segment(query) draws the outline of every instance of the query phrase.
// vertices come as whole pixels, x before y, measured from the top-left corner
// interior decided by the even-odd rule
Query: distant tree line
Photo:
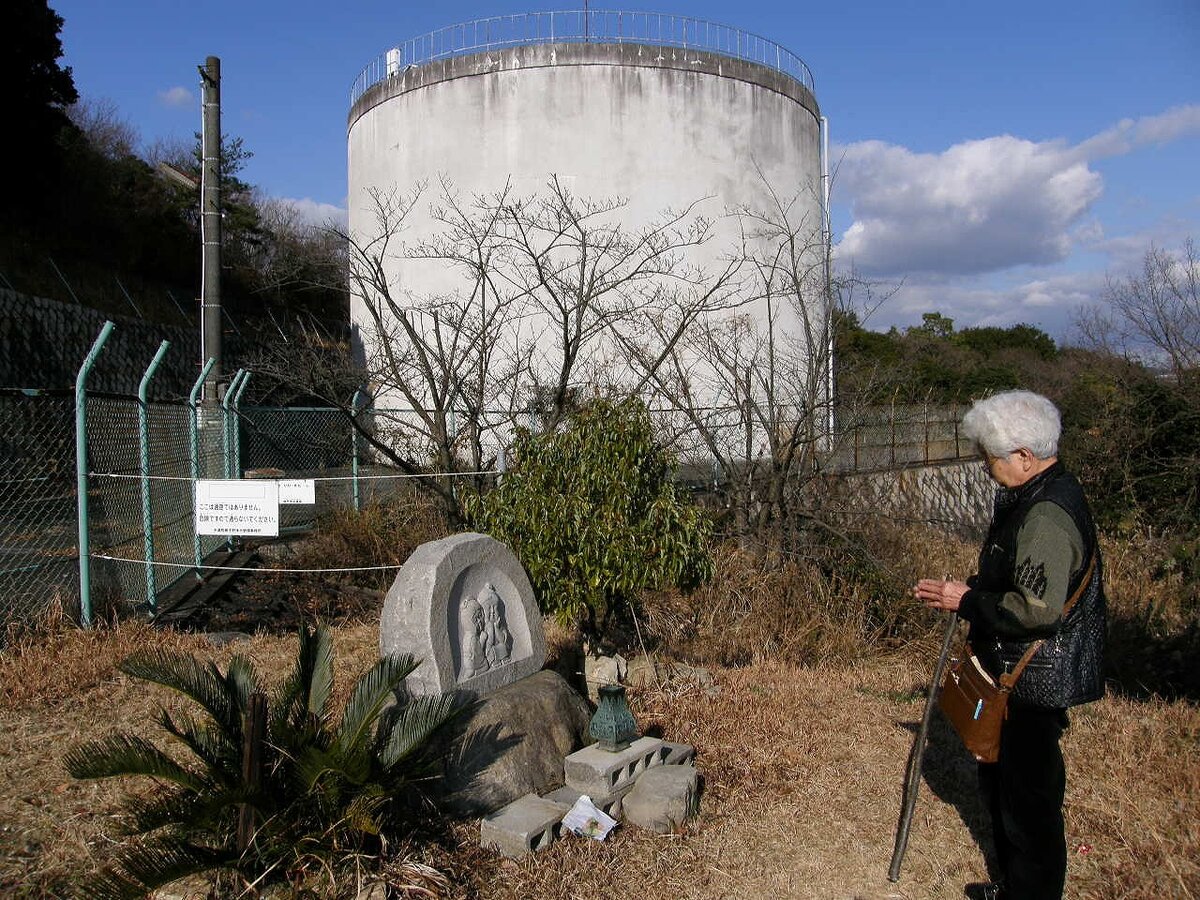
[[[43,0],[13,0],[0,6],[1,63],[9,120],[18,127],[0,143],[0,162],[6,175],[6,189],[0,196],[0,270],[9,284],[31,294],[56,286],[49,260],[81,281],[121,279],[138,286],[184,288],[180,303],[193,301],[199,283],[200,257],[198,202],[199,164],[199,142],[157,140],[143,146],[138,133],[109,101],[79,98],[70,68],[59,65],[63,50],[59,34],[64,20]],[[291,207],[266,198],[239,176],[252,154],[239,137],[225,137],[222,148],[223,299],[230,314],[238,320],[284,310],[344,321],[347,312],[343,245],[320,226],[304,222]],[[140,304],[147,319],[177,317],[163,290],[149,290],[155,302]],[[183,178],[167,176],[167,166]]]
[[[1056,402],[1063,416],[1062,454],[1085,480],[1104,527],[1195,532],[1200,515],[1200,263],[1191,240],[1177,253],[1151,248],[1141,271],[1110,280],[1102,306],[1077,316],[1081,339],[1078,346],[1060,346],[1042,330],[1029,324],[955,329],[953,320],[938,312],[925,313],[920,326],[881,332],[867,330],[852,311],[839,313],[835,336],[839,402],[863,404],[893,402],[965,403],[997,391],[1021,387],[1041,392]]]

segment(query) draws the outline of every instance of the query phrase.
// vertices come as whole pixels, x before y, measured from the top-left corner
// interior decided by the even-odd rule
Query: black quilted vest
[[[980,556],[978,579],[974,587],[1000,593],[1013,588],[1017,535],[1033,504],[1049,500],[1067,512],[1084,540],[1084,564],[1072,573],[1067,596],[1072,596],[1087,573],[1089,556],[1096,554],[1096,565],[1082,594],[1066,618],[1047,630],[1033,631],[1017,641],[985,632],[982,623],[972,624],[971,644],[983,664],[994,676],[1013,668],[1033,639],[1045,638],[1045,642],[1034,656],[1013,690],[1012,702],[1031,706],[1064,708],[1096,700],[1104,694],[1103,657],[1106,622],[1106,603],[1102,583],[1102,567],[1093,519],[1079,482],[1059,462],[1021,487],[998,491],[992,522]]]

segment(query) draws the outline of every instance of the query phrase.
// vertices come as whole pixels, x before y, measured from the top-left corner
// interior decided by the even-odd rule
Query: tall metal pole
[[[222,420],[224,435],[224,461],[223,470],[225,479],[234,479],[233,469],[234,465],[233,458],[234,429],[237,425],[231,424],[233,414],[231,403],[237,395],[242,380],[246,374],[245,369],[239,368],[226,388],[224,397],[221,403],[223,414]]]
[[[188,399],[189,413],[190,471],[192,482],[192,496],[194,504],[196,488],[195,484],[200,478],[201,473],[199,449],[199,425],[198,396],[214,365],[214,360],[209,358],[205,363],[200,374],[192,388]],[[193,536],[195,569],[194,574],[197,580],[201,580],[201,537],[195,530]]]
[[[221,140],[220,109],[220,59],[210,55],[200,70],[203,91],[201,193],[202,278],[201,289],[201,341],[200,364],[211,358],[215,362],[204,384],[203,399],[210,407],[218,401],[218,381],[221,370],[221,307],[220,284],[221,255],[220,168]]]
[[[836,424],[835,413],[834,353],[835,349],[835,301],[832,281],[833,277],[832,260],[832,228],[830,202],[829,129],[828,118],[823,115],[820,119],[821,194],[822,206],[822,250],[824,257],[824,277],[826,296],[826,342],[825,391],[827,407],[826,423],[827,449],[833,450]]]

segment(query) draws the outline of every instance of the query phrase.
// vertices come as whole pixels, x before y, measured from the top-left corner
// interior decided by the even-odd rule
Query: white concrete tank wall
[[[641,44],[545,43],[448,58],[393,71],[359,95],[349,115],[349,224],[352,235],[369,237],[375,225],[370,195],[375,191],[404,191],[421,182],[436,187],[445,176],[465,195],[493,193],[510,182],[518,195],[539,192],[554,174],[577,196],[598,199],[619,195],[629,201],[621,213],[625,226],[639,227],[667,208],[679,209],[702,200],[701,212],[715,219],[731,208],[769,209],[775,197],[797,199],[792,220],[804,219],[819,237],[821,222],[820,112],[810,90],[791,76],[767,66],[718,53]],[[447,268],[396,260],[389,275],[404,289],[419,292],[446,289]],[[724,227],[723,238],[707,244],[692,262],[717,267],[729,250],[732,225]],[[418,240],[433,230],[426,206],[419,206],[408,219],[407,240]],[[360,327],[370,326],[357,301],[351,315]]]

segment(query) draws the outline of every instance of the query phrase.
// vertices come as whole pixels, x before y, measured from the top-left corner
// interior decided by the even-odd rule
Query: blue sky
[[[803,58],[814,72],[817,100],[830,121],[835,164],[834,225],[840,262],[899,290],[869,321],[874,327],[918,323],[922,312],[940,310],[961,326],[1030,322],[1059,337],[1069,336],[1074,309],[1102,299],[1106,276],[1131,271],[1151,244],[1174,250],[1188,234],[1200,239],[1200,8],[1199,0],[1009,0],[1005,2],[860,0],[813,4],[745,1],[739,4],[659,2],[643,8],[729,24],[776,41]],[[359,0],[338,4],[311,0],[208,0],[203,4],[163,0],[50,0],[63,18],[65,57],[83,97],[112,101],[148,144],[156,138],[188,137],[199,128],[198,66],[210,54],[222,58],[224,127],[255,153],[243,175],[271,196],[291,200],[316,219],[345,208],[346,118],[350,83],[364,66],[392,46],[443,26],[482,17],[572,7],[562,3],[443,2],[435,5]]]

